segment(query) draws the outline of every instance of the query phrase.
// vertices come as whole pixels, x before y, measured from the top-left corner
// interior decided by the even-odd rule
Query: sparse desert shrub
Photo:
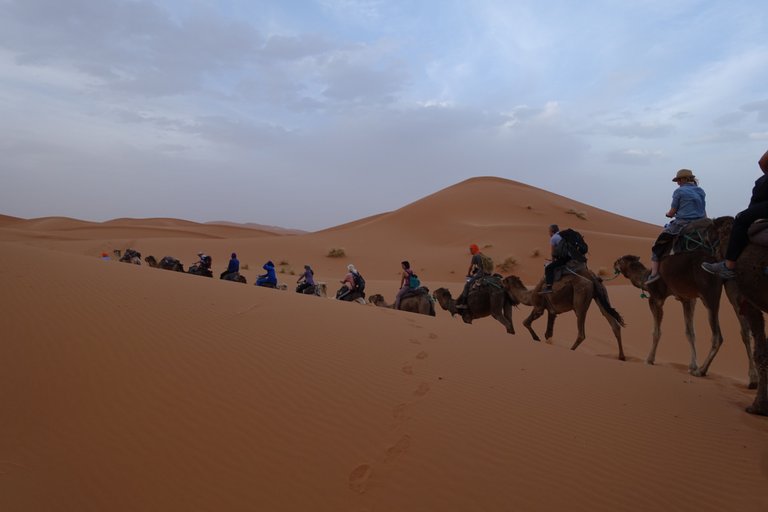
[[[289,275],[296,275],[295,271],[292,268],[289,272]]]
[[[451,274],[455,274],[455,270],[450,270],[449,273]]]
[[[493,246],[493,244],[486,244],[482,247],[485,249],[492,248]]]
[[[289,264],[289,262],[285,260],[281,260],[279,263],[280,266],[288,266]]]
[[[540,256],[540,249],[536,248],[532,251],[531,256],[532,257],[534,257],[535,258]]]
[[[575,216],[580,219],[585,220],[587,219],[586,213],[582,211],[578,211],[574,209],[570,209],[566,211],[567,214],[571,214]]]
[[[281,268],[279,271],[279,273],[283,274],[287,273],[286,272],[285,268]]]
[[[244,264],[240,267],[244,270],[249,270],[249,266],[246,262],[246,264]]]
[[[517,265],[517,261],[515,257],[511,256],[506,258],[503,262],[497,265],[497,269],[503,272],[509,272]]]
[[[526,206],[527,211],[528,210],[532,210],[532,206],[531,205],[527,205],[529,206]]]
[[[346,256],[345,250],[342,248],[331,248],[327,254],[327,257],[335,258],[342,257]]]

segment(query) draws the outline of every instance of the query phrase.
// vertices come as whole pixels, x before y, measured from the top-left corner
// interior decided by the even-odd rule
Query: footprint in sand
[[[393,418],[397,420],[402,420],[406,418],[406,409],[408,405],[407,403],[401,403],[394,407],[392,412]]]
[[[424,351],[421,352],[416,355],[417,360],[418,359],[420,359],[422,360],[427,358],[428,357],[428,353]]]
[[[429,333],[428,336],[429,339],[438,339],[438,335],[434,333]]]
[[[421,342],[414,338],[409,338],[409,342],[413,344],[417,344],[417,345],[421,344]]]
[[[427,394],[429,392],[430,388],[429,384],[425,382],[422,382],[417,388],[414,392],[413,394],[417,396],[423,396]]]
[[[411,442],[411,437],[408,435],[403,435],[394,445],[387,449],[385,458],[385,462],[390,462],[396,459],[400,455],[406,452],[410,446]]]
[[[372,473],[372,469],[370,465],[366,464],[358,465],[350,474],[349,479],[349,486],[353,491],[363,494],[366,490],[368,481]]]
[[[411,364],[406,363],[401,369],[402,372],[407,375],[413,375],[414,372]]]

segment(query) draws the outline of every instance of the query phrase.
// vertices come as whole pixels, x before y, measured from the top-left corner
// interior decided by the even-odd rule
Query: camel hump
[[[674,238],[669,253],[671,255],[702,250],[711,254],[715,253],[719,238],[715,231],[715,225],[713,220],[709,218],[702,218],[690,222],[685,225]]]

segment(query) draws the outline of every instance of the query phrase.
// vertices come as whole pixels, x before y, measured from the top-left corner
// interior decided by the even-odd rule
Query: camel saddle
[[[554,282],[559,281],[563,276],[565,274],[579,273],[587,268],[586,262],[582,262],[572,259],[567,262],[565,266],[556,268],[554,272]]]
[[[429,295],[429,289],[426,287],[422,286],[415,289],[410,289],[406,292],[404,294],[401,298],[401,300],[410,297],[422,295]]]
[[[490,275],[485,275],[475,280],[472,286],[472,290],[481,288],[482,287],[490,286],[495,287],[501,289],[503,288],[502,281],[502,276],[499,274],[494,274]]]
[[[703,250],[712,255],[716,254],[720,239],[716,236],[711,240],[709,234],[713,225],[712,219],[708,218],[703,218],[689,223],[682,228],[669,245],[669,250],[664,255],[673,255],[683,253]]]
[[[768,247],[768,219],[759,219],[752,223],[748,229],[748,234],[751,242],[757,245]]]

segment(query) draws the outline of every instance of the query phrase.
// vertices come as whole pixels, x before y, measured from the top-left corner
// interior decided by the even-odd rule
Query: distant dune
[[[120,219],[99,223],[56,217],[29,220],[0,215],[0,402],[4,407],[0,428],[0,511],[126,510],[413,511],[729,511],[768,511],[767,420],[743,412],[755,395],[746,388],[747,364],[735,315],[726,305],[721,313],[725,343],[705,379],[687,374],[688,351],[679,303],[669,299],[655,367],[643,364],[650,344],[651,320],[646,301],[623,277],[609,282],[610,299],[626,320],[623,338],[628,360],[620,363],[613,334],[594,306],[587,318],[587,338],[575,353],[568,349],[577,335],[572,313],[559,315],[551,342],[534,343],[521,324],[530,308],[513,308],[514,336],[488,317],[468,325],[440,310],[432,317],[254,287],[253,282],[267,258],[278,264],[278,278],[292,289],[303,264],[311,264],[332,295],[351,261],[368,279],[368,292],[395,298],[401,259],[410,259],[425,285],[460,291],[469,261],[468,244],[477,243],[498,262],[515,257],[512,270],[531,286],[541,277],[550,222],[580,230],[590,244],[590,267],[610,271],[612,261],[625,253],[646,257],[659,228],[508,180],[475,177],[398,209],[311,234],[226,223],[201,224],[177,219]],[[173,254],[189,266],[201,250],[212,255],[215,276],[225,268],[230,251],[238,252],[248,285],[102,260],[101,253],[129,247],[160,257]],[[709,347],[706,312],[699,306],[695,324],[700,361]],[[327,257],[331,248],[344,249],[344,258]],[[546,318],[533,324],[542,335]]]

